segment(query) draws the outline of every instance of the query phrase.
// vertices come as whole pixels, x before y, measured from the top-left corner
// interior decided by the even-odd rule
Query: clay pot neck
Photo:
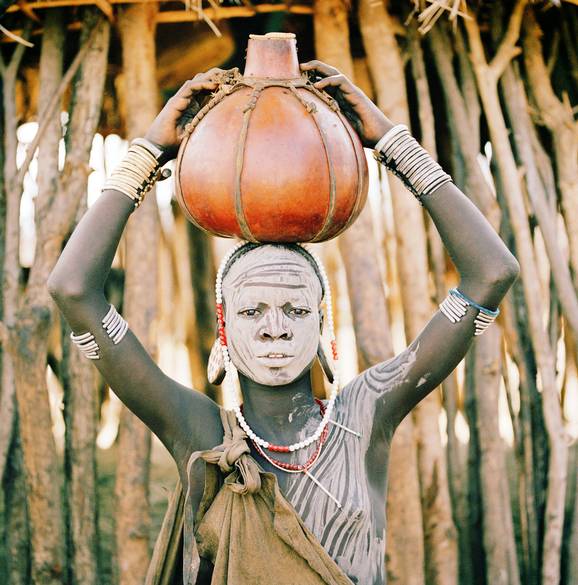
[[[293,79],[301,77],[298,60],[295,35],[291,33],[269,33],[265,35],[250,35],[247,50],[246,64],[244,72],[245,77],[280,79]]]

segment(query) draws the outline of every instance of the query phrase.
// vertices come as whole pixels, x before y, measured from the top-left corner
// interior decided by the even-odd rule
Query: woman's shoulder
[[[403,381],[407,368],[406,362],[400,363],[399,356],[370,367],[357,375],[343,387],[338,396],[336,403],[336,415],[352,424],[356,423],[367,428],[372,422],[376,415],[376,411],[386,398],[387,394]]]

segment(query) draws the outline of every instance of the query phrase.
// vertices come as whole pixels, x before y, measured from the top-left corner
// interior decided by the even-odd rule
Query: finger
[[[340,71],[334,67],[331,66],[321,61],[317,60],[313,60],[308,62],[300,64],[301,71],[315,71],[321,76],[325,77],[337,75],[340,75]]]
[[[240,71],[237,67],[229,69],[224,69],[215,67],[205,72],[201,72],[197,74],[193,77],[193,80],[210,79],[210,80],[217,79],[221,79],[225,77],[227,73],[237,73]]]
[[[209,69],[208,71],[203,74],[202,73],[203,77],[211,79],[212,78],[216,76],[219,77],[226,73],[226,70],[216,67]]]
[[[329,87],[334,87],[339,89],[345,93],[353,93],[354,88],[352,83],[343,74],[333,75],[334,76],[327,77],[313,84],[318,89],[325,89]]]
[[[208,91],[206,92],[215,91],[219,85],[216,81],[203,80],[195,81],[194,79],[185,83],[178,92],[174,95],[172,99],[177,109],[185,109],[189,104],[192,97],[196,94],[203,91]]]
[[[215,89],[218,85],[217,81],[213,80],[204,79],[200,79],[196,80],[194,78],[186,82],[177,92],[174,97],[183,98],[189,98],[196,92],[204,90],[211,90]]]

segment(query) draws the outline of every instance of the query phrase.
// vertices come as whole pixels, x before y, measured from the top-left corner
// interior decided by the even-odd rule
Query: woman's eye
[[[311,312],[307,309],[301,308],[293,308],[288,312],[292,315],[297,316],[305,316],[309,314]]]
[[[239,312],[239,314],[249,317],[253,317],[256,316],[260,313],[259,309],[255,309],[251,308],[252,309],[246,309]]]

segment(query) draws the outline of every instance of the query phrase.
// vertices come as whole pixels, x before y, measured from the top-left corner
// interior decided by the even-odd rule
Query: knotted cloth
[[[154,550],[145,585],[166,585],[180,583],[175,571],[180,543],[183,537],[183,585],[321,585],[353,585],[351,581],[324,549],[282,494],[274,474],[263,471],[251,456],[245,433],[238,425],[234,412],[221,410],[224,435],[222,444],[210,450],[192,453],[187,465],[187,489],[183,491],[179,482],[172,497]],[[196,517],[189,501],[195,463],[205,461],[205,483],[203,495]],[[213,563],[212,579],[197,583],[202,558]]]

